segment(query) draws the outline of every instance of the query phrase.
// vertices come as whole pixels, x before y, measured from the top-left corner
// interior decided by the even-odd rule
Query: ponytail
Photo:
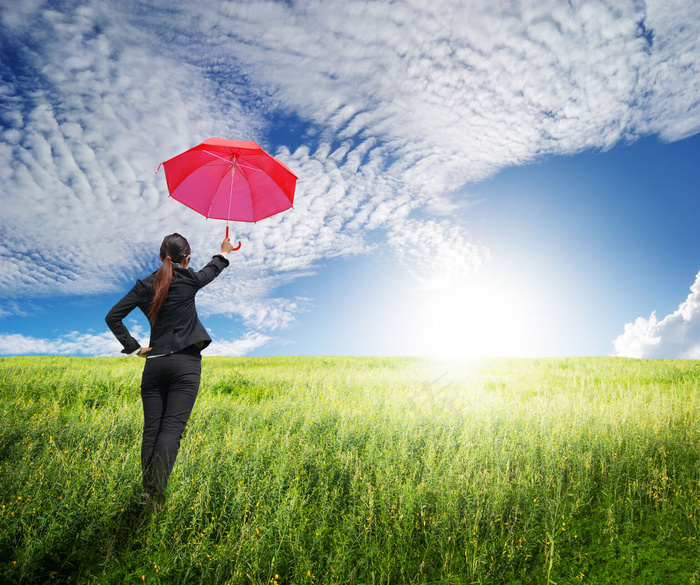
[[[173,257],[176,262],[180,262],[186,258],[190,253],[190,247],[186,239],[179,234],[175,233],[164,238],[160,250],[160,256],[162,260],[162,264],[156,273],[152,284],[153,298],[148,315],[149,323],[153,326],[160,311],[167,297],[170,285],[172,281],[177,275],[173,267]]]
[[[152,327],[160,310],[166,299],[169,289],[171,283],[176,274],[174,270],[170,256],[166,256],[156,274],[153,283],[153,300],[148,315],[148,319]]]

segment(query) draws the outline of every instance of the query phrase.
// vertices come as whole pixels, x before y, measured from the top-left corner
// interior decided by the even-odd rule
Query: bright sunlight
[[[538,311],[536,302],[521,291],[514,292],[510,286],[480,280],[470,284],[442,291],[425,291],[421,305],[416,312],[417,339],[423,355],[443,357],[509,356],[514,357],[527,357],[531,355],[531,348],[539,346],[537,336],[539,332],[536,321]]]

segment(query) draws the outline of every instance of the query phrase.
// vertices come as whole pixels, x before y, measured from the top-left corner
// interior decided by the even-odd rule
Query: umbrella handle
[[[241,248],[241,243],[239,240],[237,247],[233,248],[232,251],[235,251]],[[227,224],[226,229],[226,236],[224,237],[228,238],[229,236],[229,227]]]

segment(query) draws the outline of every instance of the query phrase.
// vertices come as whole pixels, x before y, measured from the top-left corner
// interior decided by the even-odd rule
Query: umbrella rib
[[[206,150],[202,151],[228,163],[230,163],[232,159],[231,160],[231,156],[227,157],[224,157],[213,152]]]
[[[221,184],[229,169],[229,168],[233,169],[233,164],[232,160],[235,160],[235,155],[231,158],[232,154],[228,157],[224,157],[214,152],[203,149],[204,152],[224,162],[227,168],[220,178],[211,200],[207,212],[206,217],[209,218],[216,194]],[[232,176],[229,200],[229,207],[227,217],[227,223],[229,219],[231,202],[233,182],[233,171]]]
[[[259,172],[266,172],[261,169],[250,163],[244,163],[238,162],[238,166],[240,167],[244,167],[250,170],[253,170]]]
[[[235,164],[236,160],[235,157],[231,165],[231,178],[229,198],[227,216],[226,220],[227,222],[227,236],[228,234],[228,227],[230,219],[231,212],[232,196],[233,186],[235,171]]]
[[[251,184],[242,165],[239,164],[239,173],[243,176],[245,180],[248,185],[253,213],[253,221],[255,222],[257,221],[256,217],[256,211],[255,198],[253,195]]]

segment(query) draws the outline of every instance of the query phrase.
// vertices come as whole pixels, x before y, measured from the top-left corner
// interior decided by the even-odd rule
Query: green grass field
[[[201,390],[170,481],[165,508],[152,514],[140,510],[141,360],[134,358],[0,358],[0,583],[152,583],[253,584],[392,583],[619,583],[688,584],[700,581],[700,363],[692,361],[642,361],[619,359],[484,360],[449,364],[413,359],[343,358],[204,358]]]

